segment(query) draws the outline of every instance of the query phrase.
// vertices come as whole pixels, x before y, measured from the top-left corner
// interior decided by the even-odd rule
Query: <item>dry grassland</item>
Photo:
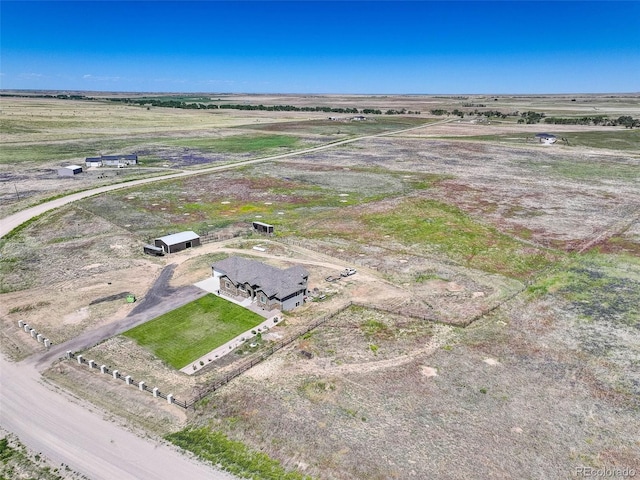
[[[285,322],[261,340],[256,352],[242,349],[192,376],[181,375],[129,340],[116,335],[82,354],[184,400],[288,332],[350,300],[382,309],[400,306],[405,315],[354,306],[298,340],[186,412],[72,362],[61,361],[48,371],[48,377],[138,426],[162,435],[190,425],[208,425],[311,476],[324,479],[457,478],[572,478],[578,466],[640,468],[639,418],[640,234],[640,159],[638,152],[603,143],[603,134],[619,139],[625,129],[514,124],[511,120],[489,125],[462,123],[427,126],[408,135],[366,139],[331,149],[232,171],[155,184],[87,199],[40,218],[0,246],[2,350],[19,359],[36,352],[40,345],[16,331],[21,318],[58,343],[127,315],[132,308],[117,296],[129,291],[143,299],[164,265],[178,263],[169,287],[176,289],[207,277],[212,261],[234,254],[257,256],[277,266],[300,261],[310,270],[313,300],[285,317]],[[97,137],[135,137],[136,148],[163,130],[155,158],[185,167],[196,150],[205,164],[220,161],[220,153],[207,149],[209,139],[241,135],[295,135],[298,142],[309,145],[357,134],[356,130],[332,132],[321,114],[145,109],[78,102],[78,114],[90,120]],[[447,98],[425,97],[229,97],[220,99],[228,103],[322,105],[368,108],[453,109],[468,101],[503,110],[541,110],[552,114],[640,114],[637,97],[499,97]],[[156,236],[181,230],[241,232],[257,218],[277,226],[273,243],[256,237],[211,244],[161,259],[142,255],[141,246]],[[520,140],[536,132],[581,133],[584,144],[544,146]],[[69,103],[25,100],[25,123],[31,109],[45,122],[48,109],[68,109]],[[39,132],[14,132],[11,141],[47,144],[52,126],[44,124]],[[71,142],[88,133],[60,112],[56,117]],[[323,280],[348,265],[359,269],[355,276],[332,283]],[[35,191],[55,189],[44,182],[25,177]],[[195,145],[189,152],[168,141],[191,142]],[[22,167],[2,165],[8,175],[17,175]],[[224,158],[247,158],[255,153],[224,154]],[[116,121],[102,119],[106,107]],[[3,116],[20,114],[3,106]],[[256,244],[267,248],[264,254],[251,249]]]

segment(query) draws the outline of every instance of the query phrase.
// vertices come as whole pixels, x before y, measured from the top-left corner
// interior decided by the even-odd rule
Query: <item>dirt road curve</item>
[[[221,472],[189,458],[170,446],[143,439],[111,422],[68,397],[52,391],[40,382],[40,375],[35,369],[12,363],[0,356],[0,370],[2,378],[0,389],[0,425],[18,436],[22,442],[35,451],[43,454],[55,463],[64,463],[93,480],[189,479],[226,480],[236,478],[226,473]]]
[[[101,187],[65,196],[24,210],[0,220],[0,238],[4,236],[19,225],[38,215],[81,199],[115,190],[132,187],[149,183],[190,176],[199,175],[241,167],[247,165],[291,157],[327,149],[368,138],[392,135],[405,132],[424,127],[426,125],[422,125],[407,129],[360,137],[339,141],[324,145],[307,149],[274,156],[244,161],[232,164],[213,167],[190,171],[185,171],[160,177],[149,178],[113,185]],[[430,125],[448,122],[447,121],[437,122]]]
[[[93,480],[188,479],[230,479],[235,477],[192,460],[171,447],[141,438],[121,427],[103,419],[101,414],[92,411],[61,392],[56,392],[43,384],[37,367],[43,368],[45,363],[58,356],[60,352],[56,351],[39,358],[33,358],[17,364],[10,363],[0,355],[0,425],[7,430],[16,434],[22,442],[34,451],[42,453],[56,463],[64,463]],[[296,152],[194,171],[190,171],[103,187],[73,194],[30,208],[0,220],[0,238],[4,236],[19,225],[38,215],[83,198],[115,190],[169,179],[209,173],[251,164],[285,158],[326,149],[360,140],[367,137],[359,137]],[[400,130],[371,136],[375,137],[397,134]],[[129,323],[135,323],[137,319],[135,315],[124,320]],[[79,343],[92,342],[92,338],[78,338]],[[123,325],[115,324],[105,328],[116,330]],[[106,332],[97,331],[86,334],[101,336]],[[421,126],[403,130],[412,130]]]

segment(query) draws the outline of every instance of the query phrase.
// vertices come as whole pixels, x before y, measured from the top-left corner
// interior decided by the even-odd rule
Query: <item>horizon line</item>
[[[516,93],[481,92],[473,93],[454,93],[450,92],[430,93],[363,93],[297,92],[218,92],[196,91],[140,91],[118,90],[96,90],[74,89],[30,89],[0,88],[0,92],[64,92],[112,94],[124,94],[181,95],[187,94],[192,95],[198,94],[207,95],[239,95],[262,96],[303,96],[301,95],[312,96],[478,96],[482,95],[487,96],[533,96],[586,95],[590,96],[595,95],[621,95],[625,96],[634,95],[640,95],[640,91],[630,92],[562,92],[528,93],[524,92]]]

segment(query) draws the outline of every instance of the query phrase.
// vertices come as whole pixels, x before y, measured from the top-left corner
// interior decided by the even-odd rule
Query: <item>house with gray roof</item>
[[[302,305],[307,294],[308,272],[304,267],[297,265],[285,269],[281,269],[253,260],[240,257],[230,257],[212,264],[213,276],[219,278],[221,294],[241,299],[251,298],[258,306],[266,310],[277,310],[286,311]]]
[[[127,165],[138,165],[138,158],[137,154],[124,154],[122,155],[102,155],[99,157],[89,157],[85,158],[85,165],[89,167],[112,166],[119,167]]]

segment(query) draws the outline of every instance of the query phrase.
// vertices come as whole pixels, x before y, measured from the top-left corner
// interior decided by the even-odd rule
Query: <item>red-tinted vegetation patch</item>
[[[625,254],[640,257],[640,243],[631,240],[619,235],[610,238],[606,241],[594,247],[593,250],[601,253],[618,254]]]

